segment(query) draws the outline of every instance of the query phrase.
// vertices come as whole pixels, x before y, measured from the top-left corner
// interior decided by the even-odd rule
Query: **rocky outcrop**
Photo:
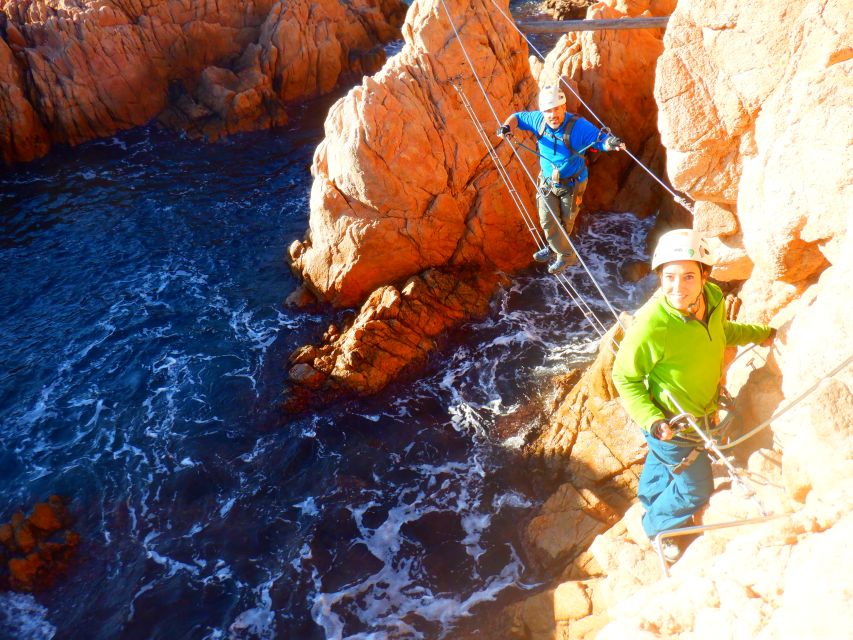
[[[848,231],[853,180],[850,119],[837,116],[852,99],[853,9],[848,3],[830,0],[786,3],[721,0],[706,2],[682,0],[672,16],[658,68],[655,92],[660,106],[659,120],[673,184],[697,200],[694,227],[718,237],[717,254],[725,257],[715,276],[746,281],[739,294],[743,303],[737,319],[770,323],[780,330],[773,349],[759,348],[736,360],[726,374],[727,386],[737,397],[742,430],[772,418],[768,429],[734,449],[753,496],[729,481],[721,465],[716,471],[717,489],[699,523],[722,523],[754,517],[764,511],[783,516],[766,524],[707,532],[693,540],[666,580],[640,525],[641,508],[637,505],[590,545],[587,575],[568,575],[571,580],[511,610],[518,630],[519,610],[529,612],[519,638],[589,637],[591,623],[597,625],[598,638],[737,638],[844,637],[851,624],[849,535],[853,494],[853,323],[839,294],[853,275],[853,241]],[[574,616],[557,617],[562,593],[576,594],[581,589],[591,605],[577,608]],[[563,441],[575,439],[570,428]],[[558,432],[549,441],[562,442]]]
[[[345,72],[377,68],[385,56],[374,47],[396,37],[406,8],[399,0],[313,1],[258,0],[246,3],[150,2],[11,0],[3,5],[0,23],[0,141],[4,162],[26,161],[44,154],[53,143],[75,144],[148,122],[171,104],[162,121],[212,139],[224,133],[284,123],[284,103],[330,91]]]
[[[457,40],[443,5],[435,2],[414,2],[403,28],[405,46],[376,76],[369,77],[331,108],[325,124],[326,136],[314,155],[309,231],[304,241],[295,242],[290,249],[292,265],[318,299],[336,306],[364,305],[354,328],[372,322],[375,303],[382,307],[389,288],[402,293],[407,280],[432,269],[465,282],[473,272],[477,281],[496,283],[495,272],[514,272],[527,265],[535,245],[467,111],[455,82],[471,105],[526,206],[532,212],[533,188],[506,144],[499,145],[494,133],[498,118],[527,106],[536,92],[519,34],[488,0],[471,3],[459,0],[446,3],[460,36]],[[421,337],[386,335],[376,348],[390,353],[413,352],[403,343],[432,345],[432,325],[439,323],[446,328],[470,315],[470,309],[484,309],[479,283],[470,303],[443,285],[439,299],[463,306],[442,310],[442,319],[423,318],[408,327]],[[313,368],[327,371],[335,382],[362,392],[361,377],[313,359]],[[432,287],[416,287],[402,297],[415,306],[423,294],[426,307],[434,306]],[[465,47],[488,96],[488,103],[470,69],[461,45]],[[355,347],[353,340],[332,338],[343,348]],[[366,361],[383,360],[384,355],[367,356]],[[352,359],[344,353],[335,362],[342,363]]]
[[[554,19],[561,20],[583,19],[586,15],[587,10],[590,5],[594,4],[594,0],[544,0],[541,4],[541,9],[551,15]]]
[[[763,282],[780,281],[794,284],[810,280],[838,256],[851,212],[851,155],[848,148],[853,132],[850,119],[838,116],[851,104],[850,64],[851,46],[849,3],[799,0],[790,3],[680,2],[667,30],[667,49],[659,62],[655,94],[660,107],[660,131],[667,150],[668,172],[675,186],[699,201],[712,203],[711,211],[728,210],[739,222],[736,230],[729,215],[719,238],[726,245],[739,244],[759,271],[752,277]],[[746,50],[751,55],[731,55]]]
[[[489,2],[447,3],[461,37],[457,40],[441,5],[433,2],[415,2],[403,30],[405,46],[376,76],[370,77],[333,106],[326,121],[326,136],[314,155],[310,227],[306,240],[290,248],[294,266],[317,296],[339,307],[361,303],[373,289],[434,267],[470,265],[512,272],[529,263],[529,255],[519,247],[527,232],[517,212],[508,206],[506,190],[452,84],[458,77],[479,121],[487,124],[492,143],[499,142],[491,132],[497,123],[467,64],[460,43],[464,44],[486,89],[493,110],[502,115],[527,105],[534,90],[519,36]],[[515,183],[524,189],[526,180],[504,144],[500,155]],[[521,195],[532,202],[530,185]]]
[[[663,50],[663,29],[639,29],[631,30],[580,32],[563,35],[547,57],[541,70],[538,62],[530,61],[540,77],[540,86],[561,75],[574,83],[583,99],[642,162],[658,175],[663,173],[665,158],[657,129],[657,111],[653,91],[656,63]],[[641,215],[653,214],[659,207],[665,192],[624,153],[596,154],[591,165],[589,182],[583,205],[590,210],[605,209],[631,211]],[[676,2],[664,2],[608,0],[591,5],[586,14],[588,19],[615,18],[670,14]],[[597,125],[602,126],[570,95],[569,106]]]
[[[475,270],[467,272],[431,269],[411,278],[400,288],[390,285],[376,289],[363,304],[357,316],[344,329],[331,325],[323,337],[322,346],[307,345],[296,350],[290,357],[289,377],[295,385],[283,408],[288,411],[301,410],[318,396],[328,400],[347,394],[367,395],[377,392],[407,369],[423,362],[441,336],[450,328],[462,322],[485,314],[498,279],[497,274],[485,274]]]
[[[69,529],[72,521],[64,500],[57,496],[51,496],[47,502],[35,504],[29,516],[25,516],[23,512],[16,512],[8,523],[0,525],[0,588],[29,592],[40,590],[50,586],[57,575],[65,570],[79,543],[79,535]]]

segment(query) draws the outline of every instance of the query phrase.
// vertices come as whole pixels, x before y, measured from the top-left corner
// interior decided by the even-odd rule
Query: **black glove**
[[[663,426],[668,424],[666,420],[659,419],[652,424],[649,429],[650,434],[656,439],[660,439],[660,433]]]
[[[510,126],[506,124],[503,124],[497,129],[496,134],[498,137],[502,137],[510,133]]]
[[[603,146],[606,151],[612,151],[618,148],[621,148],[624,144],[623,140],[613,135],[610,135],[606,138]]]

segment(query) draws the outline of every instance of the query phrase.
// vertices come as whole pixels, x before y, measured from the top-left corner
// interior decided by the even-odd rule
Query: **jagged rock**
[[[305,387],[315,390],[318,398],[328,399],[345,393],[372,394],[381,389],[407,368],[422,362],[434,347],[436,339],[449,328],[469,319],[485,315],[498,275],[432,269],[409,279],[400,289],[390,285],[379,288],[370,295],[349,327],[340,332],[333,325],[324,337],[325,343],[318,347],[304,346],[296,350],[289,360],[296,365],[290,370],[291,380],[297,387],[294,398],[286,404],[289,410],[303,410],[311,401]]]
[[[748,279],[753,269],[753,264],[743,245],[743,240],[740,234],[736,234],[724,238],[708,237],[708,244],[716,262],[712,271],[712,277],[719,281],[742,281]]]
[[[45,154],[50,146],[49,135],[28,98],[24,78],[24,66],[17,60],[4,39],[0,38],[0,117],[0,146],[3,162],[9,164],[20,159],[27,159]],[[22,35],[13,25],[7,25],[7,36],[11,45],[18,51],[22,50]]]
[[[638,466],[645,457],[645,442],[639,430],[630,420],[618,399],[610,377],[614,356],[614,347],[622,337],[621,327],[617,325],[602,339],[596,359],[584,373],[581,379],[560,402],[549,424],[525,448],[526,455],[537,460],[557,476],[566,475],[585,482],[585,486],[594,487],[606,482],[616,494],[603,497],[609,501],[614,500],[613,507],[626,506],[636,488]],[[631,318],[624,313],[619,320],[627,326]]]
[[[643,29],[571,33],[563,36],[547,56],[539,85],[545,84],[547,79],[560,75],[576,81],[579,92],[586,102],[618,136],[625,140],[630,150],[658,175],[662,174],[664,158],[657,130],[657,111],[652,90],[656,63],[663,50],[662,30]],[[663,193],[656,183],[624,153],[597,154],[591,165],[589,182],[583,204],[589,210],[608,209],[632,211],[640,215],[652,214],[659,206]],[[613,1],[595,3],[588,9],[587,18],[615,18],[640,15],[667,15],[674,3],[622,2]],[[585,110],[581,109],[580,114],[600,126]]]
[[[406,6],[398,0],[327,0],[323,2],[271,0],[216,3],[183,3],[176,0],[155,3],[106,0],[56,3],[51,0],[10,0],[1,9],[7,39],[0,43],[0,140],[4,162],[26,161],[45,154],[52,143],[75,144],[148,122],[174,101],[162,118],[164,124],[188,129],[191,134],[214,139],[223,134],[284,123],[284,102],[329,91],[345,73],[381,62],[373,47],[397,37]]]
[[[695,203],[692,228],[707,237],[726,237],[737,233],[739,229],[737,218],[731,206],[701,200]]]
[[[527,106],[535,89],[528,69],[521,38],[488,0],[471,3],[455,0],[447,4],[461,35],[458,41],[443,10],[432,3],[414,3],[403,28],[405,47],[376,76],[368,78],[332,107],[325,124],[326,136],[314,156],[309,235],[300,246],[290,248],[294,266],[318,297],[340,307],[361,304],[371,291],[431,268],[474,266],[485,270],[513,272],[528,264],[534,245],[517,210],[508,204],[506,190],[451,82],[458,76],[479,120],[488,124],[493,118],[468,67],[460,41],[477,67],[496,112],[506,114]],[[510,148],[504,143],[497,150],[524,202],[533,204],[533,189],[516,161],[510,162]],[[497,144],[490,125],[491,142]]]
[[[850,9],[848,3],[800,0],[782,5],[770,2],[681,2],[672,17],[665,37],[666,49],[658,64],[655,94],[661,110],[660,127],[668,158],[668,171],[674,184],[695,199],[736,206],[745,248],[755,266],[772,278],[794,283],[816,276],[838,254],[849,216],[853,154],[837,141],[851,139],[850,119],[838,119],[837,113],[852,101],[853,91],[844,69],[850,48]],[[751,55],[731,55],[737,51],[749,51]],[[760,45],[756,47],[756,33],[761,33]]]
[[[525,532],[526,547],[540,565],[547,567],[556,564],[564,565],[573,560],[588,547],[594,537],[605,530],[619,519],[617,512],[587,488],[576,489],[571,483],[565,483],[549,498],[528,525]]]
[[[542,11],[549,13],[555,20],[568,20],[583,19],[586,15],[588,7],[594,4],[596,0],[542,0],[540,7]]]
[[[598,601],[598,579],[578,581],[569,581],[559,584],[556,588],[543,591],[514,606],[507,609],[502,616],[503,622],[499,631],[500,637],[510,640],[552,640],[556,638],[571,638],[575,640],[591,640],[607,620],[606,615],[593,613],[595,609],[601,610]]]
[[[317,304],[317,300],[311,291],[302,285],[299,285],[294,291],[289,294],[285,300],[285,305],[301,309],[307,308]]]

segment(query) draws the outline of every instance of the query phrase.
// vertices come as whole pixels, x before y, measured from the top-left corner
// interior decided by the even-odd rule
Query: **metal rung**
[[[663,554],[661,543],[664,538],[683,536],[701,532],[762,523],[775,519],[785,518],[793,515],[789,513],[783,514],[776,514],[755,518],[729,522],[705,525],[699,525],[668,530],[658,533],[655,537],[653,545],[658,556],[664,578],[669,577],[668,566]]]

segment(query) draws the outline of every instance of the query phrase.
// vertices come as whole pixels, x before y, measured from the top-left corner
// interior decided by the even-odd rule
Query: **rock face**
[[[534,91],[520,37],[488,1],[472,3],[447,3],[462,40],[457,40],[440,3],[414,2],[403,30],[405,46],[376,76],[368,78],[332,107],[326,122],[326,137],[316,151],[311,173],[315,176],[311,197],[310,228],[306,240],[290,249],[294,267],[321,299],[342,307],[359,303],[376,287],[404,279],[431,267],[474,265],[512,272],[529,263],[529,255],[518,247],[526,233],[521,217],[507,202],[507,193],[451,81],[458,76],[479,120],[487,125],[491,143],[498,144],[493,132],[497,122],[478,87],[459,44],[463,42],[481,77],[493,109],[504,116],[527,105]],[[510,163],[506,144],[499,149],[514,183],[524,188],[526,180],[516,162]],[[529,184],[521,197],[533,202]]]
[[[465,106],[466,99],[517,190],[526,211],[535,215],[533,188],[507,144],[499,145],[493,130],[508,114],[527,107],[536,92],[519,34],[488,0],[470,3],[457,0],[446,3],[459,35],[458,40],[442,4],[433,1],[413,2],[403,29],[405,46],[377,75],[368,78],[332,107],[325,123],[326,136],[314,155],[309,230],[305,239],[290,246],[292,265],[318,299],[336,306],[364,305],[346,336],[325,336],[326,347],[294,353],[294,360],[329,375],[331,386],[342,385],[360,393],[374,391],[391,378],[387,374],[421,359],[434,342],[437,326],[443,330],[484,310],[500,272],[514,272],[530,263],[535,244]],[[365,334],[378,315],[390,320],[400,305],[405,308],[402,333]],[[352,349],[361,354],[355,358],[384,365],[371,366],[372,373],[350,367]],[[466,51],[488,95],[487,103],[465,58]],[[439,309],[440,318],[430,318],[419,309]]]
[[[668,172],[676,187],[737,216],[739,241],[759,271],[754,277],[764,281],[802,282],[815,276],[836,258],[851,214],[851,171],[853,164],[848,144],[853,137],[853,121],[838,114],[849,108],[852,88],[850,77],[851,40],[849,3],[799,0],[787,3],[741,2],[680,3],[667,31],[665,52],[658,65],[655,94],[661,110],[659,124],[668,159]],[[720,235],[732,235],[731,217]],[[749,51],[751,55],[731,55],[738,51]]]
[[[655,556],[639,525],[641,508],[637,505],[589,547],[588,572],[511,610],[518,630],[519,609],[529,613],[519,638],[588,638],[590,621],[598,615],[598,638],[737,638],[846,637],[852,621],[849,542],[853,494],[853,323],[841,292],[853,276],[853,240],[848,232],[853,191],[853,121],[838,115],[853,101],[853,4],[831,0],[776,3],[771,0],[682,0],[673,14],[658,67],[655,90],[660,109],[659,121],[673,183],[697,201],[694,227],[718,238],[716,253],[726,257],[714,275],[743,281],[738,320],[768,322],[780,329],[773,350],[759,348],[736,360],[727,373],[727,385],[738,401],[742,431],[773,417],[768,429],[733,450],[751,480],[752,496],[729,482],[721,466],[715,470],[717,490],[699,520],[704,523],[722,523],[760,516],[759,502],[766,512],[784,516],[765,524],[707,532],[691,542],[667,579],[662,579]],[[544,620],[531,611],[558,611],[558,593],[584,590],[592,604],[586,617]],[[565,434],[555,427],[547,446],[579,439],[571,425]],[[603,373],[591,370],[577,385],[582,388]]]
[[[212,4],[198,1],[132,2],[97,1],[66,2],[9,0],[0,11],[0,143],[5,163],[30,160],[46,153],[52,143],[75,144],[148,122],[172,103],[162,121],[211,138],[235,131],[284,123],[284,102],[328,92],[345,72],[378,68],[385,56],[374,47],[396,37],[406,8],[399,0],[359,0],[345,3],[335,0],[323,2],[266,0]]]
[[[540,85],[545,84],[544,78],[562,76],[573,81],[583,99],[642,162],[658,175],[663,174],[664,156],[657,130],[657,106],[654,99],[653,88],[657,60],[663,51],[663,29],[640,29],[631,30],[581,32],[565,34],[546,58],[540,77]],[[591,163],[589,184],[584,199],[585,208],[592,210],[604,208],[629,211],[644,215],[655,213],[665,192],[624,153],[597,154]],[[591,5],[586,14],[588,19],[614,18],[670,14],[676,2],[625,2],[621,0],[609,0]],[[569,106],[598,126],[602,125],[569,95]]]
[[[594,0],[544,0],[541,4],[541,9],[550,14],[555,20],[560,20],[583,19],[586,15],[587,10],[590,5],[594,4]]]

